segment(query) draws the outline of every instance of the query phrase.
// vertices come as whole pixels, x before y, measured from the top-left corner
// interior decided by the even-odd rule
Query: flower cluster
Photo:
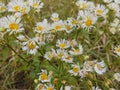
[[[74,3],[78,9],[77,17],[68,17],[65,21],[60,18],[58,13],[53,12],[49,19],[38,17],[36,16],[40,14],[42,7],[43,9],[44,3],[40,0],[12,0],[6,4],[0,1],[0,13],[6,16],[0,17],[0,41],[3,40],[4,44],[10,47],[9,43],[11,43],[10,40],[13,39],[13,42],[20,47],[19,51],[27,55],[37,57],[37,58],[42,57],[38,61],[40,65],[40,73],[38,73],[38,78],[34,80],[37,84],[36,90],[81,90],[117,90],[117,88],[115,89],[114,85],[112,85],[111,81],[114,80],[118,83],[120,82],[120,73],[117,71],[112,71],[112,75],[109,75],[112,69],[112,65],[110,59],[118,58],[119,60],[120,52],[120,44],[116,47],[113,45],[116,44],[111,39],[119,41],[114,35],[120,32],[120,0],[103,0],[103,4],[85,0],[78,0]],[[86,85],[87,83],[88,87],[81,87]],[[103,81],[104,85],[99,84]],[[107,44],[110,49],[108,51]],[[16,53],[14,49],[11,49]],[[18,53],[17,55],[21,57]],[[112,42],[112,45],[109,43]],[[111,58],[110,57],[111,54]]]

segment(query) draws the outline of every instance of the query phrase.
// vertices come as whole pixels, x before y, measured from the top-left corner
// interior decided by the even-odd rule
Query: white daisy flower
[[[72,17],[71,17],[67,19],[68,26],[69,24],[71,28],[77,26],[78,26],[79,22],[78,20]]]
[[[6,12],[6,7],[4,3],[0,2],[0,13],[4,12],[5,10]]]
[[[62,60],[66,62],[67,63],[73,63],[73,60],[72,56],[70,56],[67,52],[62,58]]]
[[[39,75],[39,79],[42,83],[46,82],[50,82],[51,78],[48,74],[47,70],[40,70],[42,71]]]
[[[116,47],[115,46],[115,51],[114,51],[119,57],[120,55],[120,45]]]
[[[97,17],[93,14],[88,11],[86,11],[82,13],[82,11],[80,15],[81,15],[82,21],[82,27],[86,29],[87,30],[92,29],[90,28],[95,28],[93,25],[96,23],[97,19]]]
[[[96,73],[101,75],[102,74],[106,72],[106,66],[104,62],[105,61],[100,61],[102,62],[97,62],[94,67],[94,69]]]
[[[30,10],[30,5],[29,7],[28,2],[24,2],[21,7],[20,12],[21,14],[25,14],[29,12]]]
[[[53,31],[57,32],[58,31],[63,31],[64,29],[64,24],[62,20],[58,20],[60,21],[57,21],[53,23],[52,22],[51,29],[51,33]]]
[[[10,0],[12,1],[8,3],[7,8],[8,6],[8,11],[13,12],[19,12],[20,11],[22,6],[23,6],[24,1],[22,0]]]
[[[120,73],[115,73],[114,76],[115,79],[120,82]]]
[[[34,54],[35,56],[35,52],[36,53],[38,48],[39,48],[36,44],[36,43],[35,39],[31,39],[26,42],[24,42],[23,41],[22,46],[23,51],[27,51],[27,53]]]
[[[69,41],[68,41],[64,39],[61,39],[57,41],[56,46],[62,49],[65,49],[70,47],[70,45]]]
[[[90,10],[88,11],[93,12],[95,8],[95,6],[94,2],[88,1],[87,4],[87,10]]]
[[[13,16],[8,16],[6,17],[5,17],[3,22],[4,26],[7,30],[8,33],[9,31],[9,35],[14,34],[12,33],[22,32],[24,29],[22,26],[21,22],[20,24],[21,18],[16,18]]]
[[[82,68],[84,69],[82,69],[79,71],[79,75],[81,78],[85,77],[87,73],[86,69]]]
[[[37,22],[35,29],[35,32],[43,34],[45,33],[49,33],[50,28],[49,27],[49,23],[48,25],[47,19],[45,19],[41,22]]]
[[[54,49],[51,50],[53,51],[50,51],[46,52],[44,56],[47,60],[51,60],[52,58],[56,56],[56,53]]]
[[[74,39],[69,41],[71,47],[73,47],[77,45],[78,44],[76,40]]]
[[[43,84],[39,83],[36,88],[36,90],[45,90],[45,86]]]
[[[80,66],[78,65],[72,64],[72,69],[67,72],[71,73],[71,75],[77,76],[80,70]]]
[[[111,3],[107,5],[109,9],[116,11],[120,10],[119,9],[119,5],[115,3],[111,2],[113,3]]]
[[[43,9],[44,3],[40,1],[42,0],[29,0],[29,5],[34,8],[35,8],[38,13],[42,7]]]
[[[47,85],[45,85],[45,90],[56,90],[54,86],[51,84]]]
[[[76,7],[77,5],[80,11],[83,10],[84,11],[85,10],[94,11],[92,10],[95,6],[94,3],[86,0],[78,0],[76,3]]]
[[[72,47],[70,51],[69,52],[70,54],[75,55],[81,55],[83,52],[82,44],[81,46],[80,43],[77,49]]]
[[[57,13],[53,13],[51,17],[51,20],[55,22],[59,20],[59,14]]]
[[[67,33],[71,33],[73,30],[73,25],[71,25],[66,21],[64,21],[64,28]]]
[[[105,17],[108,12],[108,8],[107,10],[106,7],[102,5],[98,4],[96,8],[95,9],[95,15],[100,16],[101,16]]]
[[[56,52],[56,57],[61,59],[65,56],[63,55],[67,55],[65,54],[68,52],[63,49],[57,49]]]
[[[94,65],[95,65],[97,61],[96,60],[94,61],[86,61],[84,64],[83,68],[87,71],[88,71],[92,72],[94,69]]]
[[[115,3],[120,4],[120,0],[114,0]]]
[[[76,6],[78,6],[80,10],[85,10],[87,5],[87,1],[85,0],[79,0],[76,2]]]

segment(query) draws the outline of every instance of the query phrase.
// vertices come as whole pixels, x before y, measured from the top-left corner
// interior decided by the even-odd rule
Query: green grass
[[[76,58],[76,60],[80,60],[82,62],[81,63],[87,60],[94,60],[92,59],[104,60],[108,67],[108,69],[107,69],[109,72],[101,76],[97,75],[94,73],[89,73],[87,77],[83,79],[83,82],[79,83],[75,80],[76,78],[69,77],[72,78],[68,80],[70,84],[78,84],[75,90],[88,90],[93,85],[98,85],[100,86],[104,89],[102,90],[106,90],[110,87],[118,88],[115,90],[119,90],[120,87],[119,84],[112,79],[113,77],[114,72],[118,72],[120,68],[120,57],[118,57],[113,53],[115,45],[120,45],[120,33],[112,34],[108,31],[109,23],[107,25],[101,26],[98,24],[95,26],[99,26],[98,30],[89,32],[87,31],[82,31],[82,29],[78,29],[80,31],[71,33],[70,35],[64,34],[66,36],[63,36],[63,33],[57,33],[56,36],[57,38],[61,38],[71,39],[75,38],[78,42],[83,44],[84,50],[84,55],[80,58]],[[1,43],[0,41],[0,90],[12,90],[17,89],[24,90],[22,89],[32,90],[35,88],[36,84],[34,83],[34,79],[38,78],[37,72],[39,74],[41,67],[42,69],[45,64],[47,69],[53,69],[53,67],[50,68],[48,64],[50,62],[45,62],[43,56],[41,56],[39,52],[35,55],[27,55],[26,52],[22,51],[18,44],[11,40],[14,40],[14,36],[8,37],[8,35],[5,36],[7,43],[8,44]],[[78,10],[76,5],[75,4],[75,0],[43,0],[44,4],[44,8],[43,9],[42,8],[40,13],[29,13],[31,14],[30,18],[27,18],[27,16],[24,16],[23,19],[26,19],[27,23],[32,25],[29,27],[25,26],[26,29],[27,27],[26,33],[31,36],[29,37],[34,37],[34,36],[33,32],[30,32],[35,24],[35,20],[42,20],[45,18],[49,20],[50,22],[50,17],[53,12],[54,12],[58,13],[61,19],[65,20],[69,17],[76,17],[77,15]],[[44,52],[50,50],[51,47],[54,47],[55,42],[49,44],[42,47],[41,48],[42,54],[46,53]],[[104,1],[100,0],[90,0],[88,1],[93,1],[97,3],[101,3]],[[9,0],[8,0],[0,0],[8,4]],[[4,13],[0,15],[0,17],[2,17],[9,13]],[[104,34],[100,35],[98,31],[103,31]],[[85,55],[86,55],[90,56],[88,57],[90,58],[85,60]],[[112,19],[110,18],[109,22],[112,22]],[[52,62],[52,64],[57,64],[54,62]],[[88,44],[85,43],[88,41]],[[112,15],[109,16],[112,17]],[[62,75],[64,75],[63,72]]]

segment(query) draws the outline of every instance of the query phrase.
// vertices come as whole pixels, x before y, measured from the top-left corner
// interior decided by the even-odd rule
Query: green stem
[[[6,44],[17,56],[27,63],[28,63],[29,66],[29,62],[16,52],[10,45],[6,43]]]

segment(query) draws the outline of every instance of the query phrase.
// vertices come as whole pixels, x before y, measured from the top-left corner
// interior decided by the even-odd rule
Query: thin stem
[[[16,55],[24,61],[29,64],[29,62],[16,52],[10,45],[6,43],[6,44]]]

